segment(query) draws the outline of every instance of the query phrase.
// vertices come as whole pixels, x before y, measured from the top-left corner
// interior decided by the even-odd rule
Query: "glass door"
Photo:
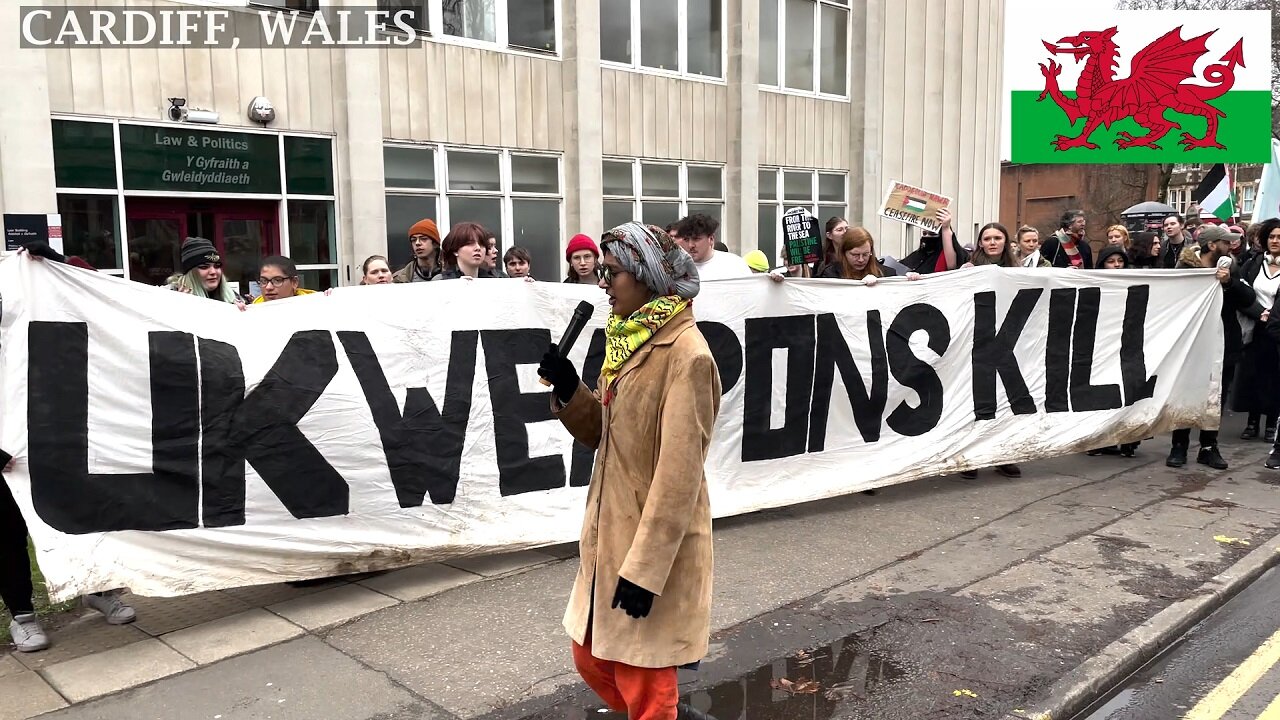
[[[223,255],[224,273],[226,280],[234,285],[239,293],[247,298],[252,294],[257,294],[257,282],[260,260],[280,253],[276,202],[263,203],[243,203],[233,207],[221,207],[214,211],[215,244]]]
[[[182,241],[187,235],[187,215],[179,209],[151,206],[139,207],[129,204],[126,227],[129,249],[128,277],[133,280],[153,285],[164,285],[169,277],[181,270],[180,251]]]

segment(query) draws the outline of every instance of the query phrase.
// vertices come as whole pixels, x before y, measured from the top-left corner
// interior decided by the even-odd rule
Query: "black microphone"
[[[566,357],[594,312],[595,308],[593,304],[587,301],[581,301],[576,307],[559,343],[558,348],[560,357]],[[551,382],[543,378],[538,378],[543,386],[550,386]]]

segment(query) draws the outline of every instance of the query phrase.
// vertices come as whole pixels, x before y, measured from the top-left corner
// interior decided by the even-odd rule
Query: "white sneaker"
[[[99,594],[91,594],[83,597],[84,605],[98,611],[104,615],[108,624],[115,625],[121,625],[130,623],[136,620],[136,613],[133,607],[123,602],[120,598],[121,593],[117,590]]]
[[[16,615],[10,623],[10,633],[16,650],[23,653],[35,652],[47,649],[51,645],[35,613]]]

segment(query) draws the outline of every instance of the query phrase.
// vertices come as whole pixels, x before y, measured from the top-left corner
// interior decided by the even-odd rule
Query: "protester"
[[[761,274],[766,273],[771,269],[767,257],[763,251],[757,249],[749,252],[743,258],[753,273]]]
[[[1009,238],[1008,230],[1002,224],[993,222],[982,227],[979,232],[977,246],[971,260],[961,267],[973,267],[990,265],[1007,268],[1021,267],[1021,263],[1017,259],[1013,245]]]
[[[487,230],[478,224],[470,222],[462,222],[454,225],[444,239],[441,248],[445,269],[431,280],[494,278],[494,274],[485,267],[489,234]]]
[[[28,551],[28,531],[25,521],[6,482],[0,482],[0,597],[12,618],[9,628],[14,649],[22,653],[36,652],[47,649],[51,644],[35,611],[31,561]],[[136,610],[122,599],[120,589],[83,596],[81,604],[102,614],[109,625],[121,625],[136,621]],[[22,252],[31,259],[39,261],[48,260],[72,265],[92,271],[96,270],[84,260],[75,256],[68,258],[41,240],[23,245]],[[13,457],[0,449],[0,469],[7,473],[13,466]]]
[[[1225,411],[1227,397],[1242,350],[1242,334],[1236,312],[1242,312],[1256,319],[1261,317],[1261,307],[1256,303],[1254,290],[1240,278],[1235,267],[1217,267],[1216,276],[1222,286],[1223,298],[1221,313],[1224,340],[1222,366],[1220,406]],[[1215,268],[1220,258],[1230,258],[1231,233],[1221,226],[1207,225],[1201,231],[1201,238],[1206,244],[1203,251],[1194,243],[1188,244],[1178,259],[1176,268]],[[1218,449],[1218,431],[1201,429],[1199,435],[1200,447],[1196,462],[1217,469],[1227,469],[1228,465]],[[1174,430],[1171,451],[1166,461],[1168,467],[1182,467],[1186,463],[1190,437],[1190,429]]]
[[[1131,238],[1128,230],[1125,226],[1118,224],[1107,227],[1106,234],[1107,245],[1116,245],[1121,246],[1127,253],[1131,248]],[[1101,268],[1100,259],[1097,266]]]
[[[673,242],[674,242],[687,252],[689,250],[687,242],[679,236],[679,226],[681,221],[677,220],[677,221],[670,223],[665,227],[665,231]]]
[[[849,226],[846,220],[838,216],[832,216],[826,221],[824,235],[821,246],[822,257],[814,265],[812,269],[813,277],[826,277],[825,273],[830,268],[839,265],[840,260],[839,241],[848,230]]]
[[[869,231],[861,227],[853,227],[841,234],[836,243],[837,262],[825,269],[821,277],[862,281],[869,286],[875,285],[879,278],[896,276],[897,272],[892,268],[884,267],[875,256],[873,239]],[[910,271],[905,277],[912,280],[919,279],[920,275]]]
[[[436,223],[430,218],[419,221],[409,228],[408,235],[414,259],[394,274],[393,279],[396,283],[430,281],[441,271],[440,236]]]
[[[503,260],[505,266],[509,277],[514,278],[531,277],[531,256],[527,249],[519,246],[513,246],[504,253]]]
[[[1094,267],[1091,247],[1085,235],[1086,221],[1084,210],[1071,209],[1064,212],[1061,217],[1059,230],[1044,241],[1041,250],[1042,256],[1049,260],[1051,266],[1061,268],[1089,269]]]
[[[948,208],[938,210],[937,218],[942,225],[937,233],[924,232],[921,237],[919,247],[901,261],[903,265],[920,274],[928,274],[955,269],[969,260],[969,254],[956,240],[952,226],[952,215]]]
[[[1275,339],[1265,329],[1280,286],[1280,219],[1272,219],[1261,222],[1259,232],[1266,245],[1266,251],[1249,262],[1242,271],[1242,279],[1253,288],[1258,305],[1264,309],[1256,324],[1245,318],[1245,343],[1239,367],[1233,402],[1233,411],[1247,413],[1247,425],[1239,437],[1245,440],[1259,439],[1259,427],[1265,415],[1265,429],[1262,436],[1268,442],[1276,442],[1277,418],[1280,414],[1280,350]]]
[[[1130,269],[1132,264],[1123,246],[1116,244],[1111,244],[1106,246],[1099,252],[1097,260],[1097,269]]]
[[[484,268],[490,272],[495,278],[504,278],[508,276],[505,273],[498,265],[498,245],[496,237],[491,235],[487,240],[487,250],[484,264]]]
[[[1184,217],[1176,213],[1165,218],[1163,225],[1165,235],[1161,260],[1159,266],[1165,269],[1170,269],[1175,267],[1183,253],[1183,249],[1187,242],[1187,235]]]
[[[1048,260],[1043,257],[1040,252],[1041,239],[1039,231],[1033,227],[1025,225],[1019,228],[1017,232],[1017,242],[1015,247],[1019,263],[1024,267],[1038,268],[1051,266]]]
[[[190,294],[196,297],[212,299],[233,304],[243,304],[243,300],[225,280],[221,258],[215,247],[208,239],[197,237],[188,237],[183,241],[180,252],[181,272],[170,277],[167,284],[170,289]]]
[[[715,235],[719,227],[719,222],[709,215],[696,213],[681,220],[677,228],[683,244],[695,262],[700,279],[704,281],[749,276],[753,273],[750,268],[742,258],[729,252],[715,249]]]
[[[1130,269],[1132,265],[1131,261],[1123,246],[1119,244],[1108,244],[1099,251],[1097,261],[1097,269]],[[1132,442],[1118,445],[1095,449],[1087,452],[1087,456],[1112,455],[1119,455],[1125,457],[1134,457],[1140,442]]]
[[[1133,267],[1138,269],[1157,268],[1161,266],[1162,256],[1162,243],[1158,234],[1150,231],[1137,231],[1132,234],[1130,251],[1129,256]]]
[[[596,285],[599,281],[599,249],[595,242],[588,236],[584,234],[578,234],[573,237],[568,244],[565,255],[568,266],[567,274],[564,283],[576,283]]]
[[[260,304],[265,302],[291,298],[297,296],[314,294],[316,291],[301,288],[297,268],[293,260],[283,256],[270,256],[261,261],[258,282],[262,295],[253,300],[253,304]]]
[[[389,284],[393,283],[393,276],[386,257],[379,255],[372,255],[366,259],[362,265],[362,278],[359,284],[364,285]]]
[[[580,381],[574,365],[551,344],[538,373],[552,384],[551,410],[578,441],[593,449],[601,447],[587,497],[578,571],[563,624],[572,639],[572,657],[582,678],[611,709],[636,720],[672,720],[705,715],[678,702],[677,667],[699,662],[708,650],[712,570],[712,528],[704,466],[722,393],[716,363],[694,319],[690,301],[698,294],[699,276],[691,257],[657,227],[631,222],[607,232],[602,239],[604,265],[600,285],[608,293],[611,312],[606,325],[605,358],[596,394]]]

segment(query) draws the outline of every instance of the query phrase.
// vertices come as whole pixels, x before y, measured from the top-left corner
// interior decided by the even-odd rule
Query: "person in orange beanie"
[[[429,281],[442,271],[440,252],[440,233],[434,220],[428,218],[419,221],[410,227],[408,235],[414,259],[393,275],[393,282],[401,283]]]

